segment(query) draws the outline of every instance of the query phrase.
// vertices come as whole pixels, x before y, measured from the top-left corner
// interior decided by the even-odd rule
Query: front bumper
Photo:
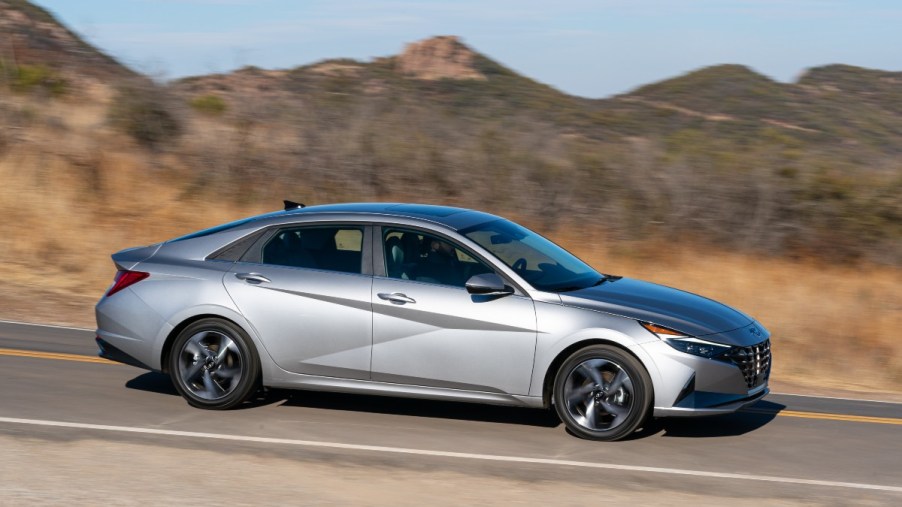
[[[679,416],[684,417],[714,415],[731,413],[760,400],[769,392],[768,385],[770,370],[769,356],[766,367],[750,377],[748,365],[737,362],[702,358],[678,351],[661,341],[642,345],[652,358],[660,376],[654,380],[655,399],[653,415],[657,417]]]
[[[712,393],[696,391],[690,394],[676,406],[667,408],[655,407],[653,413],[654,417],[692,417],[727,414],[735,412],[744,407],[755,403],[770,393],[766,383],[751,391],[748,396],[736,398],[735,396],[718,393]]]

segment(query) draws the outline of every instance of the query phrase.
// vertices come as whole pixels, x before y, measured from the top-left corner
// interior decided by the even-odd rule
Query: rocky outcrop
[[[460,42],[456,36],[439,36],[406,45],[404,52],[396,57],[396,69],[405,76],[425,80],[453,79],[458,80],[486,80],[485,76],[474,67],[474,61],[477,55],[468,47]]]

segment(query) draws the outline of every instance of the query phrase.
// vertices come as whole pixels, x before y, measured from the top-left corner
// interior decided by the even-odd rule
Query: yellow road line
[[[108,364],[120,364],[115,362],[99,357],[74,354],[58,353],[24,350],[0,348],[0,355],[8,356],[37,358],[59,360]]]
[[[770,414],[778,416],[812,419],[879,424],[902,425],[902,418],[877,417],[827,413],[807,412],[784,410],[778,412],[751,408],[742,411],[749,413]],[[0,348],[0,356],[24,357],[94,363],[113,365],[120,364],[103,358],[76,354],[56,353],[26,350]]]
[[[788,417],[842,421],[858,422],[897,425],[902,425],[902,419],[896,418],[862,416],[843,414],[822,413],[793,411],[789,410],[780,411],[777,415]]]
[[[801,418],[842,421],[898,425],[902,425],[902,419],[898,418],[883,417],[863,416],[847,414],[843,414],[812,412],[807,412],[788,410],[781,411],[751,408],[741,409],[741,412],[749,413]]]

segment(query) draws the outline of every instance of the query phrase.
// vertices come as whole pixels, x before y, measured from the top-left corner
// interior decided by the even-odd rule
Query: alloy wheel
[[[584,360],[571,370],[565,381],[563,392],[566,409],[577,423],[591,431],[607,431],[615,429],[627,420],[634,403],[634,393],[632,380],[624,369],[614,361],[598,358]]]
[[[211,401],[223,398],[235,391],[239,385],[245,368],[246,360],[241,351],[232,338],[220,331],[205,330],[193,334],[184,344],[178,356],[178,375],[184,388],[198,398]]]

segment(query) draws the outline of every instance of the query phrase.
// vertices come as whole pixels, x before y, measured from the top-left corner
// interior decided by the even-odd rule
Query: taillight
[[[145,272],[124,270],[119,270],[114,279],[114,283],[105,296],[107,297],[111,296],[117,292],[142,280],[149,277],[149,273]]]

